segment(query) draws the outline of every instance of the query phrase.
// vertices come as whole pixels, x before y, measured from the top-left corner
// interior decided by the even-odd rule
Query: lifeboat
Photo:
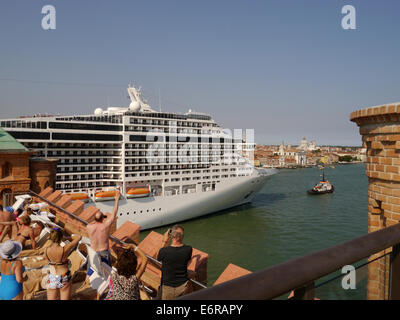
[[[147,187],[140,187],[142,188],[134,187],[136,188],[131,188],[127,191],[126,196],[128,198],[133,198],[148,197],[150,194],[150,189]]]
[[[107,201],[114,200],[114,198],[116,193],[115,189],[114,191],[104,191],[96,192],[95,195],[95,201]]]
[[[84,202],[88,202],[89,198],[88,194],[84,193],[69,193],[71,194],[67,194],[70,196],[72,200],[79,200]]]

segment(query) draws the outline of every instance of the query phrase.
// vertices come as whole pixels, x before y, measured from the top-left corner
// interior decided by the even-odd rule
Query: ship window
[[[54,140],[80,140],[109,141],[122,141],[122,137],[121,135],[99,134],[86,134],[78,133],[53,133],[52,135]]]
[[[62,129],[66,129],[87,130],[94,130],[113,131],[122,131],[122,126],[104,125],[96,124],[76,123],[66,123],[50,122],[49,124],[49,128]]]
[[[43,140],[48,139],[46,140],[50,139],[50,133],[46,132],[26,132],[10,131],[9,134],[16,139]]]

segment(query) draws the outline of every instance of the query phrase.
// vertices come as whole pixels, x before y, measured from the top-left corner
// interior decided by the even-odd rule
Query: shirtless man
[[[115,204],[113,210],[111,214],[108,218],[100,212],[96,213],[94,222],[88,224],[86,228],[90,239],[91,244],[91,248],[95,250],[100,257],[102,261],[106,263],[111,266],[111,255],[109,249],[109,238],[111,225],[112,225],[116,218],[120,196],[119,190],[117,191],[115,197]],[[89,265],[88,273],[89,277],[92,273]]]

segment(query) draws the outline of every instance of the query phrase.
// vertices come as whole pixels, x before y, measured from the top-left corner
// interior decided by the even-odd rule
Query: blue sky
[[[287,143],[298,144],[303,136],[320,144],[361,145],[361,140],[356,124],[349,121],[350,112],[360,108],[400,101],[399,77],[400,40],[399,1],[276,0],[225,1],[155,0],[138,1],[128,0],[104,1],[100,0],[68,1],[53,0],[39,1],[1,0],[0,8],[0,118],[9,118],[32,113],[89,114],[96,108],[111,105],[128,106],[126,87],[129,82],[143,87],[143,93],[157,110],[160,91],[163,111],[185,112],[189,109],[210,113],[223,128],[255,128],[256,142],[266,144],[278,144],[283,140]],[[343,30],[341,26],[341,8],[348,3],[356,8],[357,30]],[[45,31],[41,28],[42,6],[52,4],[56,8],[57,30]]]

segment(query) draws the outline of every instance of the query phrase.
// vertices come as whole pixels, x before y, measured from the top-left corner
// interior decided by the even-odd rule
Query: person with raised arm
[[[167,230],[163,237],[163,242],[156,259],[162,263],[161,294],[161,300],[171,300],[186,294],[190,292],[192,289],[189,279],[187,267],[192,255],[192,247],[183,243],[184,233],[184,228],[180,225],[174,225],[172,228]],[[171,245],[168,244],[171,240]]]
[[[115,202],[114,207],[112,212],[109,216],[105,215],[101,212],[97,212],[94,218],[94,221],[88,224],[86,228],[90,241],[90,245],[93,250],[100,256],[101,261],[111,266],[112,262],[109,247],[109,242],[110,230],[112,225],[116,219],[117,215],[118,208],[120,196],[120,193],[117,189],[115,196]],[[89,276],[94,272],[90,267],[90,263],[88,263],[88,270],[87,275]]]
[[[72,283],[71,281],[72,277],[70,269],[70,262],[67,258],[77,246],[82,237],[79,235],[71,235],[72,241],[62,246],[61,243],[63,239],[63,232],[58,228],[51,230],[50,239],[53,243],[46,249],[44,253],[50,267],[50,271],[47,277],[47,300],[57,300],[58,296],[60,296],[60,300],[70,300],[71,295]]]

